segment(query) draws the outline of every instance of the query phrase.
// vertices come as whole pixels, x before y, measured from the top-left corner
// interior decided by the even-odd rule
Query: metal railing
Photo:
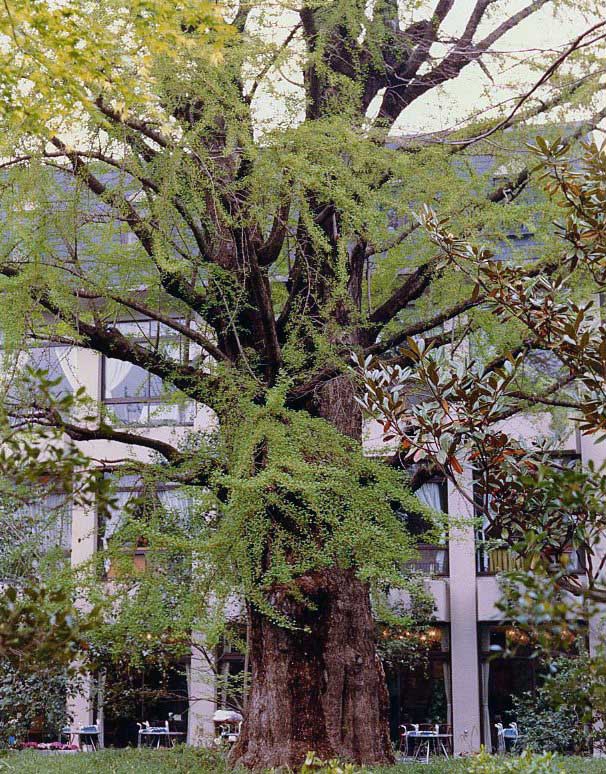
[[[493,575],[506,572],[524,569],[523,559],[510,549],[506,548],[498,548],[488,549],[481,547],[476,552],[476,569],[478,574],[485,575]],[[581,551],[566,551],[567,562],[566,566],[569,571],[581,574],[585,573],[585,565]]]

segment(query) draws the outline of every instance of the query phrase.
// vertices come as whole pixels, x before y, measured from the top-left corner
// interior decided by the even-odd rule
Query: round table
[[[448,760],[449,756],[446,744],[452,744],[452,734],[431,732],[432,731],[422,731],[418,732],[414,731],[407,734],[407,740],[412,739],[420,742],[413,757],[417,761],[420,751],[424,748],[426,761],[428,764],[432,745],[433,742],[435,754],[442,755]]]

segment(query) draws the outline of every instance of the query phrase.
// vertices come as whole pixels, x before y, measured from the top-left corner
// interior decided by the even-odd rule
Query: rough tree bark
[[[275,625],[266,616],[249,609],[252,632],[250,656],[252,683],[247,715],[240,738],[232,754],[234,761],[253,769],[299,765],[311,749],[323,758],[344,757],[353,761],[369,763],[389,763],[393,760],[387,728],[388,699],[383,668],[376,652],[368,587],[350,570],[334,569],[301,578],[300,585],[314,603],[314,608],[301,606],[277,590],[273,603],[299,623],[298,629],[289,629]]]
[[[251,631],[249,656],[252,675],[251,690],[241,736],[232,753],[232,760],[253,769],[300,765],[311,750],[324,759],[338,757],[358,762],[385,764],[394,761],[388,730],[388,697],[383,667],[376,650],[375,631],[368,586],[357,578],[353,570],[336,568],[302,576],[297,583],[312,605],[297,603],[283,589],[275,589],[271,600],[275,607],[298,623],[296,629],[290,629],[277,625],[253,608],[248,609]],[[312,398],[314,411],[348,435],[361,439],[361,413],[354,399],[354,386],[347,377],[335,377]]]

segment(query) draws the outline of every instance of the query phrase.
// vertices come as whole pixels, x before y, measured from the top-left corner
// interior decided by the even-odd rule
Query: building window
[[[160,378],[139,367],[124,361],[104,357],[102,369],[102,401],[111,411],[120,424],[152,426],[164,425],[193,425],[194,405],[192,401],[182,398],[174,388],[164,384]],[[147,320],[117,323],[115,327],[124,335],[151,351],[160,352],[178,363],[190,363],[200,356],[200,348],[163,324]]]
[[[445,531],[439,540],[427,542],[426,535],[433,527],[425,519],[415,514],[406,516],[406,526],[411,535],[418,536],[422,539],[417,546],[418,557],[413,560],[407,565],[412,569],[434,576],[449,576],[448,547],[448,538]],[[447,490],[446,481],[442,479],[432,479],[419,487],[415,493],[419,500],[438,512],[447,513]]]
[[[52,556],[59,561],[70,556],[71,548],[72,509],[69,497],[64,494],[45,494],[41,492],[28,502],[24,502],[17,499],[13,502],[5,501],[0,509],[3,513],[3,529],[0,535],[0,574],[4,580],[16,579],[35,574],[41,561]]]
[[[74,393],[80,386],[77,374],[77,348],[50,344],[43,344],[28,342],[25,349],[17,350],[3,350],[2,382],[8,405],[26,411],[31,405],[32,384],[23,381],[27,369],[34,371],[45,371],[48,379],[57,382],[49,391],[57,398]]]
[[[147,556],[148,542],[145,536],[144,524],[156,514],[162,516],[163,520],[174,519],[181,527],[185,528],[191,515],[191,502],[182,488],[168,485],[160,485],[143,481],[140,476],[129,475],[119,478],[111,505],[98,512],[97,550],[104,553],[103,566],[106,577],[112,577],[115,571],[112,567],[111,550],[117,541],[117,550],[133,557],[133,569],[138,572],[144,572],[147,568]],[[119,536],[120,530],[128,523],[135,523],[139,519],[142,526],[140,535],[136,534],[136,530],[130,530],[128,539]]]
[[[392,663],[388,662],[384,663],[390,702],[390,729],[393,742],[399,742],[402,726],[419,725],[434,728],[437,723],[446,731],[452,724],[450,634],[448,626],[444,624],[435,624],[428,630],[429,644],[406,663]]]

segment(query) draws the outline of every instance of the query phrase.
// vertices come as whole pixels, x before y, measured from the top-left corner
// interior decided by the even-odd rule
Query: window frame
[[[100,373],[100,402],[104,407],[121,406],[161,407],[174,405],[166,400],[165,393],[155,396],[151,394],[151,379],[160,379],[161,384],[165,386],[164,381],[144,369],[145,373],[146,394],[118,398],[107,396],[107,360],[112,359],[102,354]],[[188,421],[186,412],[194,402],[188,398],[184,404],[176,403],[180,415],[178,421],[173,421],[162,418],[158,420],[153,419],[151,409],[148,414],[148,420],[144,422],[124,419],[114,411],[115,416],[120,426],[150,427],[175,426],[191,427],[194,423],[193,415]],[[184,336],[177,331],[173,331],[173,336],[166,332],[160,333],[161,328],[170,330],[169,326],[151,318],[132,319],[120,320],[115,323],[118,330],[124,325],[142,325],[146,324],[157,326],[158,332],[157,340],[159,344],[163,342],[176,344],[180,348],[185,340]],[[129,340],[136,344],[141,344],[149,346],[153,337],[146,338],[142,332],[141,336],[129,336]],[[183,318],[174,317],[175,321],[184,322]],[[133,363],[132,368],[140,368]],[[177,393],[178,388],[171,388]]]

